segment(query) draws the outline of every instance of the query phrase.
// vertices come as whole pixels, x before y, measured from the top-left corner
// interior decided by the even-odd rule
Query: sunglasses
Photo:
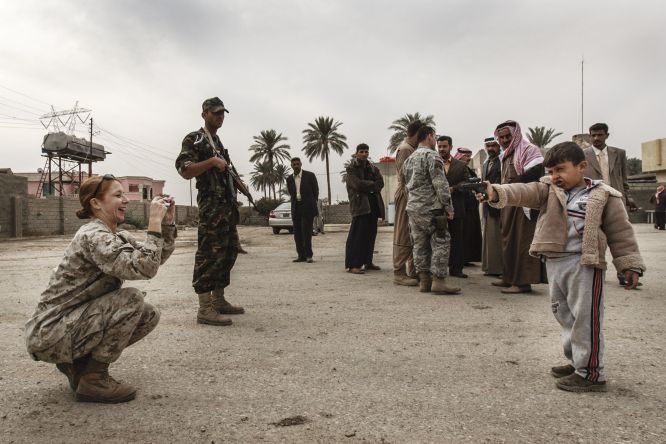
[[[98,183],[91,198],[93,198],[97,195],[101,188],[102,183],[107,180],[116,180],[115,176],[111,174],[105,174],[102,178]]]

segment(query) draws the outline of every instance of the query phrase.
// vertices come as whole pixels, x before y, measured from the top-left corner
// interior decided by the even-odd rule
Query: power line
[[[21,108],[14,105],[9,104],[1,102],[0,101],[0,105],[19,110],[23,112],[37,116],[39,116],[41,115],[32,111]]]
[[[33,109],[40,112],[44,113],[43,109],[42,108],[38,108],[20,101],[4,96],[0,95],[0,98],[16,103],[25,107]]]
[[[48,106],[52,105],[48,103],[38,99],[32,97],[28,95],[7,87],[0,84],[0,88],[10,91],[30,99],[36,102],[42,103]]]
[[[39,123],[38,120],[34,119],[29,119],[21,118],[14,116],[6,114],[0,113],[0,118],[10,119],[24,121]]]
[[[118,136],[107,131],[100,129],[101,132],[108,135],[112,137],[121,143],[127,145],[152,156],[156,156],[157,157],[171,162],[176,161],[160,152],[155,152],[132,142],[129,142]]]
[[[39,130],[43,130],[43,129],[39,127],[21,126],[6,126],[0,125],[0,128],[11,129],[24,129]]]

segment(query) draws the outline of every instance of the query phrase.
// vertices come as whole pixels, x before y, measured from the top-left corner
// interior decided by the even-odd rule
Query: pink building
[[[135,201],[150,200],[155,196],[163,193],[165,182],[164,180],[155,180],[151,178],[142,176],[122,176],[117,178],[123,187],[125,195],[130,201]],[[16,176],[27,177],[28,195],[37,196],[42,176],[40,171],[35,173],[15,173]],[[67,175],[63,175],[63,196],[76,196],[78,193],[78,175],[71,177]],[[52,177],[54,183],[49,191],[48,183],[44,183],[42,192],[40,193],[41,197],[47,197],[51,195],[58,195],[55,182],[59,179],[55,173]],[[85,181],[87,177],[87,173],[82,173],[82,180]]]

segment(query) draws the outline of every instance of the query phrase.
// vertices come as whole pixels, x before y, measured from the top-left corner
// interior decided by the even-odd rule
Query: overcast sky
[[[185,134],[201,127],[200,104],[206,97],[219,96],[231,111],[220,134],[241,174],[251,172],[248,148],[259,131],[272,128],[288,137],[292,155],[302,154],[302,130],[318,116],[330,116],[342,122],[341,132],[347,136],[350,149],[343,157],[333,156],[331,170],[334,200],[347,198],[338,173],[358,142],[369,143],[374,160],[386,154],[391,122],[407,113],[434,114],[438,133],[452,135],[455,147],[465,146],[477,151],[499,122],[515,118],[523,128],[546,125],[564,133],[556,141],[568,140],[581,130],[581,57],[585,59],[585,127],[599,120],[610,124],[609,144],[626,149],[630,157],[640,157],[641,142],[665,137],[666,70],[665,1],[653,0],[639,1],[438,1],[200,0],[196,1],[100,0],[90,1],[0,0],[0,165],[16,172],[35,171],[45,164],[39,148],[45,132],[37,118],[51,108],[70,109],[76,102],[91,109],[95,122],[103,131],[95,138],[114,154],[94,166],[95,172],[147,176],[167,180],[166,189],[181,203],[189,202],[189,183],[176,174],[173,164]],[[316,172],[325,196],[324,161],[305,161],[304,168]],[[85,136],[86,128],[79,124],[78,133]]]

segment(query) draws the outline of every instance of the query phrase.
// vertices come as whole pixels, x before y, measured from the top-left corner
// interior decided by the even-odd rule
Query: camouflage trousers
[[[122,288],[106,294],[78,307],[64,317],[61,321],[68,324],[67,334],[57,343],[50,348],[33,354],[40,361],[56,363],[69,362],[87,355],[91,353],[92,358],[100,362],[109,363],[116,361],[124,349],[148,335],[158,324],[160,317],[159,311],[149,303],[144,302],[143,292],[135,288]]]
[[[240,248],[240,242],[236,226],[237,208],[226,205],[199,205],[200,219],[198,230],[198,247],[195,257],[193,277],[193,287],[197,294],[207,293],[214,290],[227,287],[230,283],[230,276]]]
[[[442,278],[447,276],[450,250],[450,235],[447,229],[437,230],[434,222],[432,213],[425,213],[409,212],[409,224],[411,236],[413,244],[413,257],[414,267],[416,272],[429,272],[434,276]]]

